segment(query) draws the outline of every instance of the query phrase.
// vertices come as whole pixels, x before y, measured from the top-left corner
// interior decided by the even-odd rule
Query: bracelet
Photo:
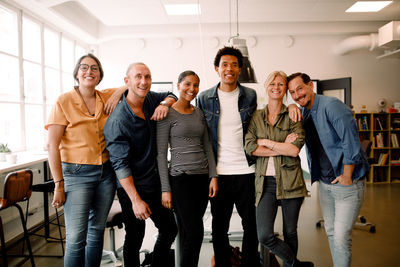
[[[60,179],[62,180],[54,181],[54,184],[56,184],[64,181],[64,179]]]
[[[58,189],[59,190],[54,190],[54,192],[64,192],[63,188],[62,190]]]

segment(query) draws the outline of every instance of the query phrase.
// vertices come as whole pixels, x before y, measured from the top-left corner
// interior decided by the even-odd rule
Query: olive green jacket
[[[279,142],[284,142],[288,134],[293,133],[298,133],[298,138],[292,143],[300,149],[304,145],[305,139],[305,133],[301,122],[294,123],[289,117],[288,108],[283,104],[281,110],[278,115],[274,127],[268,123],[268,116],[267,107],[261,110],[257,110],[253,115],[245,139],[245,150],[249,156],[257,147],[257,139],[268,139]],[[273,156],[276,173],[276,180],[277,186],[276,195],[277,199],[283,199],[307,196],[307,191],[304,180],[299,157],[281,156]],[[262,196],[264,183],[264,177],[267,168],[269,157],[257,157],[255,174],[256,206],[257,206]]]

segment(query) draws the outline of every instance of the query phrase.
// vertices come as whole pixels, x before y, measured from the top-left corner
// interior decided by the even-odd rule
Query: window
[[[53,31],[46,28],[45,28],[44,32],[45,58],[45,65],[48,66],[59,69],[60,67],[60,51],[59,34]]]
[[[22,25],[23,39],[22,44],[23,42],[23,51],[24,59],[32,61],[37,63],[41,63],[41,32],[40,25],[37,23],[29,19],[24,17]]]
[[[87,52],[87,46],[81,44],[77,46],[77,41],[69,38],[62,33],[49,27],[42,22],[25,15],[19,10],[5,3],[0,3],[0,81],[0,114],[8,114],[0,117],[0,143],[7,143],[13,151],[36,149],[43,149],[47,134],[44,129],[44,125],[53,104],[61,93],[71,90],[74,84],[72,76],[75,60]],[[20,55],[20,46],[22,50]]]
[[[6,41],[0,41],[0,51],[2,51],[14,55],[18,55],[18,30],[17,32],[18,27],[17,14],[9,10],[4,7],[0,6],[0,40],[8,40]]]

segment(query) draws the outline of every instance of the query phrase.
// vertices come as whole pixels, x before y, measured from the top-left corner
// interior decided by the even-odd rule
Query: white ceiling
[[[185,31],[187,33],[198,29],[198,25],[202,25],[203,29],[210,30],[211,34],[217,34],[219,30],[224,31],[231,25],[232,32],[236,34],[236,0],[88,0],[5,0],[8,2],[15,3],[30,12],[43,18],[48,19],[54,24],[63,28],[67,27],[71,30],[93,40],[108,38],[112,35],[123,35],[127,32],[132,35],[166,34],[178,34]],[[400,20],[400,0],[396,0],[390,5],[379,12],[373,13],[345,13],[345,10],[353,4],[356,0],[239,0],[239,32],[245,31],[250,35],[253,27],[256,34],[262,31],[262,25],[272,25],[278,28],[285,24],[295,26],[300,23],[304,25],[330,25],[330,30],[334,31],[335,25],[348,26],[365,24],[382,25],[389,21]],[[201,16],[168,16],[162,4],[169,3],[197,3],[201,4]],[[257,30],[252,26],[257,25]],[[231,1],[231,13],[229,10]]]

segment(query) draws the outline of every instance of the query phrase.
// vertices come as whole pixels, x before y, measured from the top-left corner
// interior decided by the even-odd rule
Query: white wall
[[[400,101],[400,59],[375,59],[382,52],[356,51],[344,56],[337,56],[332,53],[332,47],[349,36],[336,34],[328,35],[310,35],[294,36],[294,45],[288,48],[283,45],[283,36],[267,36],[257,37],[257,43],[255,47],[249,47],[250,58],[256,73],[258,84],[250,84],[249,86],[257,90],[260,98],[264,96],[263,83],[268,73],[274,70],[282,70],[289,74],[299,71],[308,73],[314,79],[328,79],[346,77],[352,77],[352,101],[355,111],[359,111],[364,103],[369,111],[377,110],[376,103],[378,98],[385,97],[391,103]],[[98,48],[98,54],[103,64],[105,72],[105,77],[101,85],[102,89],[123,84],[123,77],[129,63],[141,61],[147,64],[152,71],[153,81],[173,81],[175,85],[179,73],[190,68],[198,73],[201,79],[200,90],[207,89],[218,82],[218,77],[213,67],[213,60],[217,51],[229,37],[219,36],[220,43],[219,47],[211,47],[207,38],[201,42],[199,37],[188,37],[182,38],[182,46],[177,49],[173,47],[173,39],[165,38],[149,38],[145,40],[145,48],[140,48],[136,39],[115,40],[100,44]]]

